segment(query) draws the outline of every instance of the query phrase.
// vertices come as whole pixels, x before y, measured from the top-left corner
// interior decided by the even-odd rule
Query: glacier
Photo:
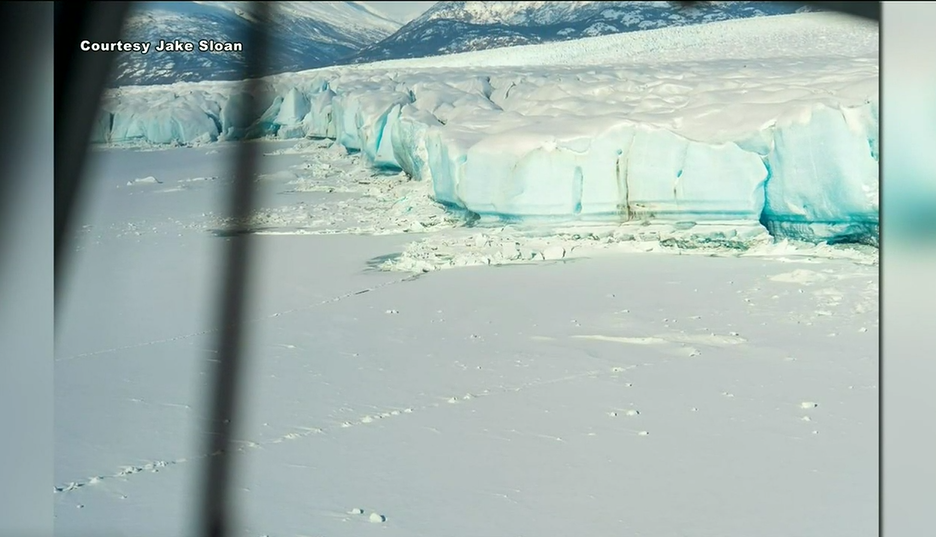
[[[878,89],[877,28],[829,14],[799,14],[665,29],[416,60],[405,60],[323,69],[269,77],[259,95],[246,95],[233,83],[182,83],[169,86],[118,88],[107,95],[93,133],[95,143],[195,144],[257,137],[333,139],[350,152],[359,152],[376,167],[403,171],[414,180],[425,181],[434,201],[488,220],[561,219],[761,222],[774,236],[822,242],[851,241],[878,243]],[[245,117],[246,104],[259,98],[266,111],[258,118]]]

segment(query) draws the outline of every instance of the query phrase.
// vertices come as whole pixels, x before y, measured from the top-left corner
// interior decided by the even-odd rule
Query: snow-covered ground
[[[877,461],[877,267],[873,251],[769,244],[747,250],[718,247],[683,250],[654,241],[596,240],[510,229],[467,229],[429,204],[399,202],[411,184],[393,176],[375,176],[361,161],[316,142],[300,143],[301,154],[290,154],[294,142],[265,143],[264,216],[280,226],[285,215],[318,222],[302,233],[259,234],[250,355],[239,501],[243,535],[356,535],[375,530],[368,516],[379,513],[386,535],[682,534],[690,529],[709,535],[871,535],[876,527]],[[222,163],[234,147],[98,152],[97,185],[61,320],[56,363],[56,520],[59,534],[182,535],[195,510],[214,331],[212,309],[221,253],[217,202],[228,181]],[[503,266],[414,273],[396,271],[425,251],[438,267],[496,261],[511,232],[521,251],[553,252],[541,243],[578,245],[572,256]],[[311,160],[330,177],[292,179]],[[411,237],[411,212],[434,225]],[[484,240],[500,240],[501,247],[480,247]]]
[[[354,102],[355,128],[332,133],[337,140],[262,141],[261,208],[255,215],[256,278],[249,307],[249,360],[238,456],[237,534],[255,536],[424,536],[553,535],[868,536],[877,534],[878,332],[878,251],[871,246],[818,245],[771,237],[753,209],[709,218],[547,218],[479,219],[471,207],[444,207],[436,201],[478,200],[460,189],[457,199],[439,199],[445,176],[433,170],[419,182],[375,159],[404,156],[417,171],[420,151],[382,151],[380,140],[348,155],[349,140],[369,140],[367,103],[394,101],[385,79],[398,70],[382,67],[290,75],[294,81],[328,81],[333,111]],[[78,239],[65,305],[59,313],[55,369],[56,421],[55,499],[57,535],[191,535],[204,459],[204,429],[217,329],[215,303],[226,222],[220,202],[230,183],[234,144],[222,141],[189,148],[99,149],[92,156],[93,187]],[[596,107],[632,83],[631,115],[647,126],[661,109],[659,125],[690,130],[708,114],[719,117],[707,134],[742,132],[767,116],[798,113],[820,102],[859,104],[877,83],[877,62],[861,39],[827,39],[825,57],[816,59],[818,35],[849,35],[820,29],[792,49],[764,46],[761,60],[700,59],[678,65],[647,53],[647,64],[594,68],[593,78],[554,83],[566,67],[518,67],[514,110],[478,107],[484,78],[455,65],[406,71],[407,91],[429,90],[399,117],[449,119],[410,140],[445,154],[468,138],[489,148],[476,162],[499,163],[537,133],[557,139],[573,131],[601,147],[600,133],[620,129],[624,107],[606,116]],[[848,130],[814,122],[776,136],[787,148],[814,145],[809,166],[838,170],[851,195],[872,179],[822,138],[871,128],[845,113]],[[718,161],[712,138],[698,141],[697,175]],[[149,101],[153,113],[174,117],[178,98]],[[512,135],[497,139],[494,126],[518,118]],[[850,215],[841,198],[825,197],[827,209]],[[795,151],[780,155],[795,170],[803,169]],[[278,114],[304,101],[298,89]],[[488,170],[488,184],[513,178]],[[557,87],[574,94],[567,104],[556,98]],[[644,165],[645,185],[653,187],[653,170]],[[753,92],[759,100],[727,99]]]

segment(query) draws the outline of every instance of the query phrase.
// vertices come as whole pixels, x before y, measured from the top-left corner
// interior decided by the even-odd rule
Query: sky
[[[433,1],[363,1],[362,3],[375,10],[403,23],[408,22],[427,10],[437,2]]]

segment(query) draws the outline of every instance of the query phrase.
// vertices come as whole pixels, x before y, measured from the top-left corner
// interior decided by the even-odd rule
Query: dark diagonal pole
[[[218,333],[216,363],[209,430],[207,467],[202,486],[202,522],[201,533],[206,537],[227,537],[231,535],[232,443],[234,430],[239,423],[235,418],[238,400],[245,339],[244,335],[245,305],[251,265],[251,236],[247,227],[254,203],[254,179],[258,170],[259,148],[257,144],[241,140],[234,164],[234,183],[231,193],[229,213],[234,226],[227,234],[225,255],[223,259],[223,280],[219,298],[220,329]],[[254,14],[259,22],[251,25],[245,44],[246,78],[243,83],[243,90],[255,98],[247,99],[246,119],[253,121],[263,114],[262,83],[259,78],[268,57],[269,40],[267,24],[272,6],[267,2],[253,2]]]
[[[129,10],[130,1],[97,2],[70,0],[66,2],[54,2],[55,58],[54,113],[54,251],[56,303],[68,260],[70,237],[74,216],[82,190],[86,157],[92,129],[116,52],[94,52],[81,50],[81,42],[112,43],[120,40],[124,20]]]

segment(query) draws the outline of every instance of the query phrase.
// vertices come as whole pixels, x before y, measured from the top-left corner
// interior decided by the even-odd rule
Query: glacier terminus
[[[559,43],[513,47],[509,56],[496,49],[431,58],[397,60],[268,76],[264,92],[254,95],[242,94],[233,83],[181,83],[167,86],[118,88],[108,94],[93,137],[97,143],[195,144],[260,137],[334,139],[350,152],[361,152],[377,168],[399,170],[430,185],[434,201],[486,219],[516,221],[527,219],[656,221],[745,221],[762,223],[774,236],[811,241],[878,243],[878,75],[877,28],[827,13],[804,13],[635,32]],[[259,99],[266,110],[261,117],[243,117],[246,103]]]

